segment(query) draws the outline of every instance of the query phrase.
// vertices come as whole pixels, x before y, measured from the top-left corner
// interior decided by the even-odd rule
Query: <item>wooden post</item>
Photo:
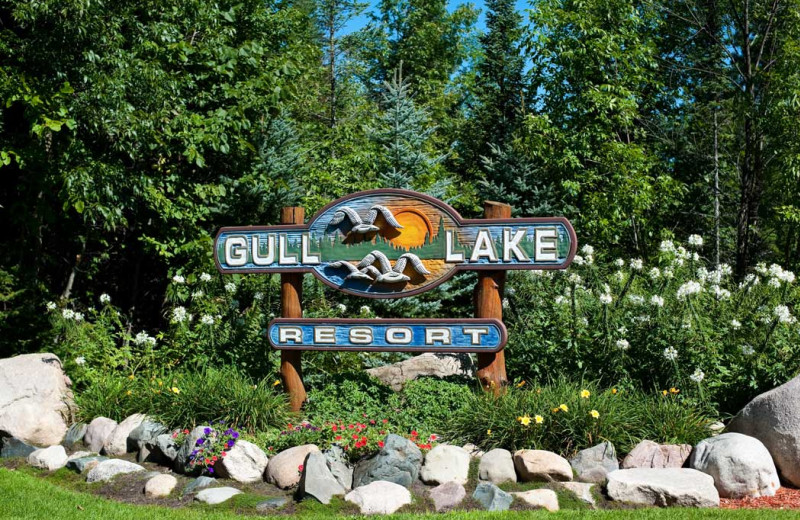
[[[495,318],[502,321],[503,314],[502,301],[506,275],[504,270],[487,270],[478,272],[478,280],[474,294],[475,318]],[[507,380],[504,351],[502,350],[496,353],[478,353],[478,377],[484,390],[491,391],[497,396],[507,384]],[[511,206],[506,204],[492,201],[484,201],[484,219],[499,219],[511,217]]]
[[[281,350],[281,363],[280,370],[285,391],[289,394],[291,411],[296,411],[300,410],[307,397],[302,378],[301,351]],[[302,289],[303,273],[283,273],[281,277],[281,316],[285,318],[302,318]],[[284,207],[281,211],[281,224],[304,224],[304,207]]]

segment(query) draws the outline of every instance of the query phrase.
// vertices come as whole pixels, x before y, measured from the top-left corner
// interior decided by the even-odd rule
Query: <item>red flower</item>
[[[418,432],[416,430],[412,430],[410,435],[413,437],[417,437],[418,436]]]
[[[354,425],[353,424],[349,424],[348,427],[348,429],[353,429],[354,427]]]
[[[304,469],[304,465],[302,464],[301,463],[298,467],[298,471],[302,473]]]
[[[183,432],[184,434],[188,434],[190,433],[188,429],[184,429]]]
[[[385,430],[380,430],[380,434],[383,435],[385,435],[386,431],[385,433]]]
[[[384,443],[383,441],[379,441],[378,444],[379,447],[382,448],[384,447]]]
[[[377,422],[373,419],[372,419],[369,421],[371,425],[375,425],[376,423]]]
[[[268,451],[273,451],[273,446],[269,446],[268,449]],[[224,455],[224,452],[223,453]]]
[[[388,423],[388,419],[384,419],[381,421],[385,424]]]
[[[177,438],[178,434],[178,432],[174,432],[172,435],[172,438]]]
[[[335,440],[339,441],[342,440],[342,436],[341,435],[337,435],[335,438]]]
[[[212,461],[216,462],[218,459],[218,457],[217,456],[213,456],[212,459]]]
[[[430,440],[433,441],[437,440],[437,435],[433,434],[430,435]]]
[[[205,462],[207,465],[210,464],[210,459],[206,458],[205,461]]]
[[[362,415],[365,419],[368,415],[366,413],[363,413]]]
[[[288,429],[293,429],[293,425],[290,423],[288,423],[287,428]]]
[[[226,457],[227,453],[224,451],[222,451],[220,455],[222,458]],[[270,446],[270,450],[272,449]]]
[[[351,439],[358,439],[359,437],[358,435],[354,433],[351,437],[353,438]]]
[[[334,424],[332,427],[332,431],[335,431],[333,432],[337,431],[337,425]]]
[[[367,437],[361,437],[361,442],[365,444],[366,446],[367,441]]]

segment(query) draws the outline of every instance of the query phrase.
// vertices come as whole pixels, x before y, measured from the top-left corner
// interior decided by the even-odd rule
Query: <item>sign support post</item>
[[[487,270],[478,272],[478,281],[475,288],[474,295],[475,318],[492,318],[502,321],[503,315],[502,301],[506,276],[504,270]],[[478,353],[478,377],[484,390],[491,391],[498,396],[507,383],[504,349],[497,352]],[[492,201],[484,201],[484,219],[507,219],[511,217],[511,206],[506,204]]]
[[[289,394],[291,410],[296,412],[300,410],[307,397],[302,378],[301,352],[296,350],[281,350],[281,360],[280,371],[285,391]],[[281,317],[286,318],[302,318],[302,291],[303,273],[281,273]],[[281,224],[304,224],[304,207],[283,207],[281,213]]]

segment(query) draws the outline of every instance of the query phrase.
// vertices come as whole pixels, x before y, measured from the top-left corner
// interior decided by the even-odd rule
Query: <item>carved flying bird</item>
[[[367,272],[374,275],[377,271],[376,281],[386,283],[396,283],[408,281],[411,278],[403,273],[409,261],[413,269],[418,273],[424,275],[430,274],[418,256],[412,253],[406,253],[400,256],[393,268],[385,254],[380,251],[374,250],[363,258],[356,267],[358,269],[366,269],[373,268]],[[376,269],[373,264],[377,262],[379,267]]]
[[[380,227],[373,225],[379,213],[382,214],[388,224],[394,228],[399,229],[403,227],[395,218],[391,211],[387,207],[376,204],[370,208],[366,218],[362,220],[361,216],[354,210],[348,206],[343,206],[335,212],[329,225],[334,226],[338,225],[347,218],[350,222],[352,226],[350,232],[360,234],[379,231]]]
[[[349,273],[345,278],[346,280],[350,279],[368,281],[373,281],[370,271],[366,268],[360,270],[350,262],[342,261],[331,262],[330,266],[334,268],[346,267],[349,271]],[[379,275],[380,273],[373,266],[368,266]]]

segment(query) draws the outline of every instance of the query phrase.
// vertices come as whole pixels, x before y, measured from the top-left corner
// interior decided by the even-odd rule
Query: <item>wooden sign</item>
[[[506,328],[500,320],[490,319],[328,319],[279,318],[270,322],[267,332],[268,339],[273,348],[281,350],[390,351],[415,352],[479,352],[486,353],[497,352],[506,345]]]
[[[464,219],[450,206],[429,196],[407,190],[386,189],[355,193],[328,204],[305,225],[229,227],[220,229],[215,241],[215,260],[221,273],[287,273],[310,272],[323,282],[344,292],[365,297],[388,298],[411,296],[436,287],[461,270],[564,269],[569,265],[576,252],[577,242],[573,228],[566,218]]]

